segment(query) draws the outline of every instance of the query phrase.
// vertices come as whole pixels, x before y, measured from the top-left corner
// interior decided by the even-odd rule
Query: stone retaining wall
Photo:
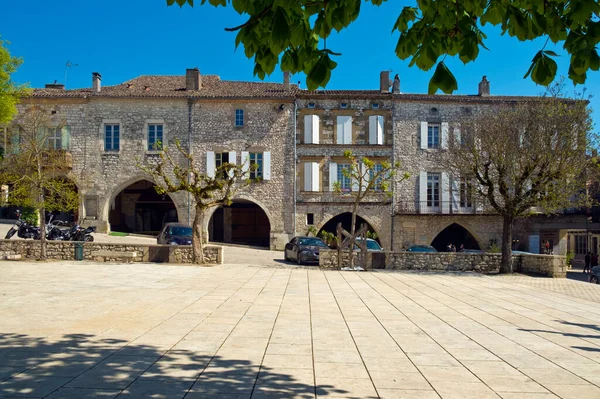
[[[384,268],[390,270],[448,271],[471,271],[486,274],[494,274],[499,272],[501,255],[489,253],[482,254],[462,253],[427,253],[405,252],[393,252],[385,251],[385,259]],[[551,277],[566,277],[566,268],[565,257],[552,255],[514,255],[514,272],[528,273]],[[338,255],[337,250],[320,250],[320,267],[326,269],[338,269]],[[366,269],[370,270],[378,263],[376,259],[382,253],[367,252]],[[348,265],[349,256],[347,251],[344,251],[342,257],[342,266]],[[359,251],[355,251],[353,256],[357,255]]]
[[[47,241],[47,259],[64,260],[75,260],[75,244],[82,244],[84,260],[101,260],[94,256],[95,251],[110,251],[115,252],[115,257],[102,257],[109,261],[120,261],[117,252],[136,252],[137,256],[131,260],[138,262],[177,263],[192,263],[192,248],[188,246],[153,245],[133,244],[119,244],[87,242],[83,243],[54,241]],[[20,254],[24,259],[36,259],[40,257],[41,250],[40,241],[24,240],[0,240],[0,251],[9,251],[16,254]],[[223,264],[223,247],[217,246],[205,246],[204,251],[206,263],[211,264]]]

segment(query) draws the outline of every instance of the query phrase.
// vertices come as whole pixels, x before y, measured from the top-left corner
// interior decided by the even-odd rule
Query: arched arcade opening
[[[337,224],[341,222],[344,229],[350,232],[351,228],[352,214],[351,212],[345,212],[334,217],[325,223],[319,231],[318,234],[319,236],[323,230],[330,233],[336,234]],[[356,217],[356,231],[363,223],[368,226],[369,236],[377,241],[381,244],[377,233],[373,227],[363,218],[358,215]],[[372,236],[374,232],[375,236]]]
[[[251,246],[270,247],[270,224],[268,216],[262,208],[254,202],[247,200],[238,199],[233,201],[230,206],[220,207],[213,213],[209,222],[208,230],[209,234],[209,240],[213,242],[231,243]]]
[[[450,243],[454,245],[458,251],[462,243],[465,249],[472,249],[479,250],[480,247],[477,241],[469,231],[459,224],[453,223],[440,232],[430,244],[440,252],[445,252],[448,244]]]
[[[109,221],[111,231],[157,235],[164,223],[171,222],[178,222],[178,217],[176,207],[173,201],[167,194],[163,195],[157,193],[152,182],[145,180],[140,180],[130,185],[117,194],[113,201],[109,210]]]

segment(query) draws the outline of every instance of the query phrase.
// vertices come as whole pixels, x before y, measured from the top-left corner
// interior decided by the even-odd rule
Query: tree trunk
[[[512,248],[512,231],[514,220],[513,216],[506,216],[506,214],[503,218],[503,227],[502,248],[501,250],[502,254],[500,268],[500,273],[513,273]]]
[[[203,250],[204,246],[203,237],[203,228],[204,214],[205,210],[197,205],[194,219],[192,241],[193,263],[198,264],[203,264],[205,263]]]
[[[44,260],[47,259],[47,249],[46,230],[45,211],[45,207],[41,206],[38,211],[39,218],[40,222],[40,247],[41,251],[40,255],[40,259]]]
[[[354,235],[356,228],[356,220],[358,205],[358,201],[355,201],[353,205],[352,215],[351,220],[351,228],[350,232],[353,236]],[[349,260],[349,267],[354,267],[354,261],[353,257],[354,247],[354,241],[355,243],[354,239],[350,244],[348,248]]]

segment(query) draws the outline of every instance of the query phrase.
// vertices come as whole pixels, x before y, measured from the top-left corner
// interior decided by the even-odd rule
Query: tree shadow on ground
[[[29,398],[126,398],[248,398],[252,397],[287,398],[291,397],[314,398],[317,392],[319,396],[334,395],[344,395],[346,391],[327,385],[315,386],[312,369],[293,369],[290,365],[284,369],[290,374],[279,372],[274,368],[244,359],[234,359],[186,349],[163,349],[159,346],[128,344],[125,340],[105,338],[84,334],[74,334],[51,338],[41,338],[11,333],[0,333],[0,397],[25,396]]]
[[[576,323],[563,320],[554,320],[557,322],[566,325],[579,327],[590,330],[598,332],[599,334],[591,335],[593,334],[585,334],[573,333],[561,331],[540,330],[534,329],[527,329],[521,328],[518,330],[535,333],[543,333],[561,335],[566,337],[570,337],[584,339],[600,339],[600,330],[600,326],[594,324],[590,324]],[[600,347],[571,346],[572,348],[591,352],[600,352]]]

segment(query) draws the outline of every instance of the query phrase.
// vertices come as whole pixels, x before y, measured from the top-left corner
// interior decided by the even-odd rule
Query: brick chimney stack
[[[486,76],[483,76],[482,80],[479,84],[478,89],[478,95],[481,96],[490,96],[490,82],[488,81]]]
[[[92,75],[92,86],[93,92],[98,93],[101,91],[101,74],[97,72],[93,72]]]
[[[283,76],[283,84],[285,92],[290,90],[290,72],[288,71],[284,71]]]
[[[186,90],[191,91],[200,90],[202,81],[201,78],[200,72],[198,68],[194,68],[192,69],[186,69]]]
[[[382,71],[380,74],[380,92],[383,93],[389,93],[390,81],[389,76],[390,72],[388,71]]]

